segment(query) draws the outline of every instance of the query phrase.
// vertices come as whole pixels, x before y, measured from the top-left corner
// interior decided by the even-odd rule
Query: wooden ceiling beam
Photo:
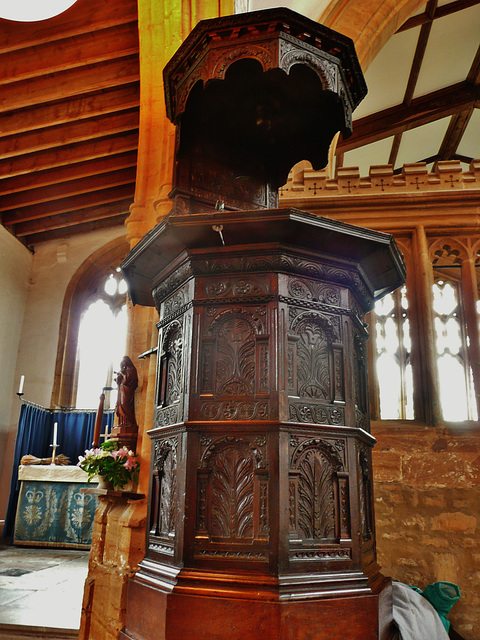
[[[452,156],[452,159],[461,161],[462,162],[467,164],[468,166],[473,160],[473,158],[468,156],[466,156],[457,153]]]
[[[428,16],[426,12],[411,17],[398,29],[396,33],[420,26],[430,21],[447,16],[467,8],[480,4],[480,0],[457,0],[436,8],[433,16]]]
[[[139,82],[137,81],[123,86],[110,88],[105,90],[43,105],[36,105],[22,110],[21,115],[16,111],[10,111],[0,115],[0,137],[11,135],[16,135],[33,130],[37,130],[54,125],[59,125],[75,121],[139,107]]]
[[[33,79],[10,83],[2,88],[0,92],[0,109],[1,113],[55,101],[60,101],[70,97],[123,85],[134,82],[139,80],[139,66],[138,55],[132,55],[118,59],[106,61],[97,65],[92,65],[64,71]]]
[[[41,203],[53,203],[58,200],[73,197],[83,194],[121,185],[134,183],[136,178],[136,167],[130,167],[122,169],[115,170],[108,173],[95,175],[76,180],[72,180],[51,185],[47,188],[41,187],[4,195],[0,200],[0,211],[17,210],[27,207],[31,207]]]
[[[113,217],[120,215],[127,215],[129,212],[129,208],[132,203],[133,199],[126,199],[106,205],[64,213],[26,222],[21,222],[14,225],[12,230],[17,237],[25,236],[43,232],[47,230],[60,229],[70,226],[73,226],[87,222],[100,220]]]
[[[0,86],[44,75],[81,67],[127,56],[138,53],[139,49],[137,20],[130,23],[119,25],[91,33],[83,34],[66,39],[32,47],[27,56],[24,50],[19,50],[8,53],[2,54],[2,74],[0,78]]]
[[[413,61],[408,80],[403,103],[409,107],[413,98],[418,78],[428,42],[432,24],[432,22],[430,21],[421,26],[420,33],[418,38]],[[432,15],[435,10],[437,4],[437,0],[429,0],[425,12],[427,16]]]
[[[61,170],[56,169],[50,169],[43,171],[36,171],[33,177],[35,189],[72,180],[77,180],[92,176],[130,167],[136,167],[137,161],[137,152],[134,150],[126,153],[92,159],[85,162],[81,162],[64,166]],[[0,180],[0,197],[12,193],[17,193],[32,189],[32,174],[25,174],[18,176],[12,177],[8,180]]]
[[[4,180],[14,176],[29,174],[39,171],[63,167],[69,165],[134,150],[138,149],[138,130],[119,135],[111,136],[96,140],[90,140],[65,148],[48,149],[43,151],[0,161],[0,174]]]
[[[389,156],[388,163],[394,167],[395,165],[402,137],[402,133],[399,133],[394,136]]]
[[[4,159],[9,157],[23,155],[57,147],[62,147],[85,141],[134,130],[139,126],[139,113],[138,108],[126,111],[116,112],[89,119],[85,119],[72,123],[42,129],[0,139],[0,159]]]
[[[20,210],[9,210],[1,214],[1,222],[5,226],[60,214],[84,208],[99,206],[127,198],[134,198],[135,182],[132,183],[106,189],[97,190],[93,192],[42,203]]]
[[[456,152],[474,110],[473,107],[452,116],[438,153],[438,160],[449,160]]]
[[[359,147],[423,125],[464,110],[474,105],[476,101],[480,99],[480,87],[463,82],[412,100],[411,106],[399,105],[371,115],[354,122],[353,127],[354,133],[350,138],[341,141],[338,146],[340,152],[346,152]]]
[[[473,62],[466,79],[467,82],[477,85],[480,84],[480,45],[479,45]]]
[[[62,240],[73,236],[91,233],[95,231],[118,227],[122,227],[128,214],[121,214],[117,216],[106,218],[92,222],[88,222],[74,226],[42,232],[23,237],[23,241],[26,246],[31,247],[44,243]]]
[[[82,0],[63,13],[50,19],[46,29],[44,21],[12,23],[6,20],[0,20],[0,53],[21,49],[28,49],[46,42],[50,42],[97,30],[127,23],[138,19],[137,0],[123,0],[117,3],[106,0]]]

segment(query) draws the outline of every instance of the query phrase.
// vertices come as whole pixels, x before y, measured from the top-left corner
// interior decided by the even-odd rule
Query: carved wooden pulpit
[[[172,213],[132,250],[122,265],[134,304],[156,305],[160,316],[155,419],[150,435],[153,443],[146,557],[129,585],[125,627],[120,638],[136,640],[253,640],[262,639],[369,640],[388,638],[391,615],[389,581],[381,575],[376,559],[371,460],[374,439],[369,432],[365,314],[381,296],[404,283],[404,264],[391,236],[292,209],[278,209],[277,192],[295,161],[308,158],[317,169],[326,165],[329,145],[336,132],[351,133],[351,113],[367,90],[350,40],[287,9],[275,9],[200,22],[164,70],[167,113],[177,127]]]

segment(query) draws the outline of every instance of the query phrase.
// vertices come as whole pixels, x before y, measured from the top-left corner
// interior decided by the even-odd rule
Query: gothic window
[[[462,421],[470,419],[477,419],[476,404],[473,389],[473,379],[470,365],[468,361],[467,347],[468,341],[462,307],[461,266],[451,269],[449,276],[445,277],[444,273],[437,274],[433,288],[433,301],[435,340],[439,387],[443,418],[448,421]],[[446,267],[440,268],[434,271],[447,272]]]
[[[413,381],[411,359],[410,321],[408,313],[409,305],[406,286],[386,296],[375,304],[375,327],[376,369],[381,419],[413,419],[414,415],[413,406]]]
[[[77,379],[76,406],[80,408],[96,408],[103,388],[113,386],[114,368],[117,368],[125,352],[127,329],[126,296],[126,284],[119,273],[113,271],[104,281],[95,294],[88,300],[81,317],[78,336],[77,355]],[[111,406],[115,403],[114,391],[110,394],[105,394],[105,404]]]

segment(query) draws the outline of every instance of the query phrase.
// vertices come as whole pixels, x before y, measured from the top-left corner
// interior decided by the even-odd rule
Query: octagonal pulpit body
[[[293,210],[271,210],[170,216],[134,248],[122,265],[134,303],[157,306],[160,316],[155,425],[152,431],[152,471],[146,556],[130,586],[125,638],[183,638],[300,638],[366,640],[378,638],[378,596],[385,584],[376,563],[370,450],[375,442],[369,431],[365,313],[371,309],[375,300],[404,282],[404,264],[391,236]],[[158,610],[158,598],[162,599],[164,629],[130,613],[147,602]]]

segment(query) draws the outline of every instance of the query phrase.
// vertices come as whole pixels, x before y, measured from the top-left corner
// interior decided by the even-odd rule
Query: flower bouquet
[[[118,448],[118,442],[113,440],[109,440],[101,444],[99,448],[86,450],[84,456],[79,456],[78,466],[88,473],[88,483],[90,483],[95,476],[99,476],[106,484],[110,484],[112,488],[117,487],[121,489],[131,481],[138,482],[138,474],[140,465],[135,454],[125,446]]]

